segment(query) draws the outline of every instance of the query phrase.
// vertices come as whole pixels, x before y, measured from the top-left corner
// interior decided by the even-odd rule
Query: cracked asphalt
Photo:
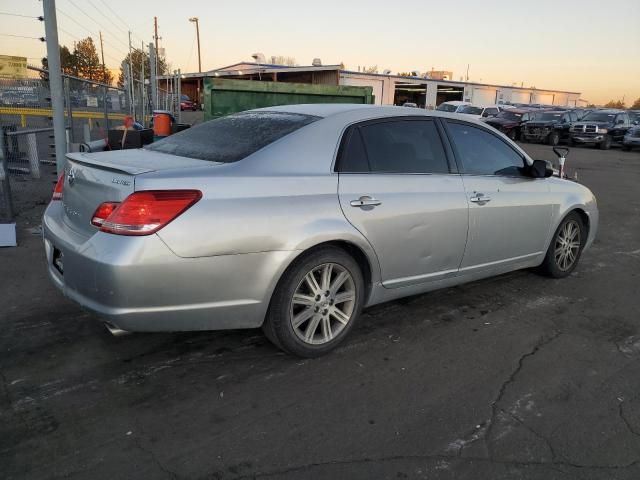
[[[114,339],[93,317],[62,297],[47,280],[40,238],[27,233],[44,207],[37,202],[18,219],[20,247],[0,250],[0,476],[5,479],[132,479],[137,478],[214,479],[405,479],[639,479],[640,469],[640,153],[573,148],[567,167],[597,194],[602,220],[597,241],[571,277],[556,281],[523,271],[370,308],[348,341],[333,354],[314,360],[302,360],[279,353],[258,330],[175,334],[138,334]],[[524,145],[535,158],[554,159],[549,146]]]

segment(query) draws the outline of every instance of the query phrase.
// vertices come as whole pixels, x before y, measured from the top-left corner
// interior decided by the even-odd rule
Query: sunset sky
[[[473,0],[408,2],[327,0],[316,2],[287,0],[218,2],[213,0],[192,0],[183,2],[106,0],[57,0],[61,43],[72,47],[73,41],[93,34],[95,41],[101,29],[105,39],[105,60],[109,67],[116,68],[127,51],[127,28],[133,29],[135,46],[152,41],[154,15],[158,17],[160,42],[172,67],[187,71],[197,71],[197,52],[194,25],[187,20],[192,16],[199,16],[203,71],[250,59],[253,52],[294,57],[299,64],[308,65],[317,56],[325,64],[344,63],[348,69],[377,65],[380,70],[404,71],[451,70],[456,80],[465,74],[468,63],[470,80],[507,85],[512,84],[581,92],[584,99],[598,104],[623,97],[628,105],[640,96],[640,0],[620,0],[613,2],[598,0],[534,1]],[[36,40],[0,35],[0,54],[26,56],[35,65],[45,53],[45,45]],[[0,15],[0,33],[38,37],[44,36],[44,27],[37,19]],[[36,0],[0,0],[0,12],[36,16],[42,14],[42,4]]]

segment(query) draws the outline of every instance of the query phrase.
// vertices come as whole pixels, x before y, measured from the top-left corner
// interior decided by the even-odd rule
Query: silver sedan
[[[144,149],[68,155],[65,172],[59,180],[43,219],[44,239],[50,277],[65,295],[98,314],[113,332],[208,330],[262,327],[274,344],[295,355],[318,356],[336,347],[356,325],[362,307],[529,267],[553,277],[565,277],[575,269],[581,254],[594,240],[599,219],[595,196],[581,184],[555,177],[547,162],[532,159],[507,137],[479,122],[446,113],[403,108],[348,105],[297,105],[249,111],[210,121],[159,141]]]

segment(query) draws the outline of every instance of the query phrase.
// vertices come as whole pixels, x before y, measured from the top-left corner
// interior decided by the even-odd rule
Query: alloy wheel
[[[293,330],[298,338],[307,344],[320,345],[330,342],[339,335],[349,323],[356,307],[356,288],[354,280],[350,272],[342,266],[336,263],[325,263],[314,268],[306,274],[296,288],[290,303],[290,320]]]
[[[581,243],[581,238],[580,227],[575,220],[569,220],[561,229],[556,238],[554,256],[557,267],[562,271],[567,271],[572,268],[577,259]]]

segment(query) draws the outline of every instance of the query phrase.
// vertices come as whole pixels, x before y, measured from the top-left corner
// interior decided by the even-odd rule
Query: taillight
[[[59,176],[59,177],[56,183],[53,193],[52,197],[52,201],[58,200],[62,200],[63,187],[64,183],[64,173]]]
[[[162,191],[143,191],[135,192],[127,197],[124,201],[117,206],[100,225],[100,231],[122,235],[149,235],[161,229],[198,201],[203,196],[199,190],[164,190]],[[99,210],[104,207],[103,213],[110,208],[103,203],[96,212],[95,217]]]
[[[97,208],[93,215],[91,220],[91,224],[98,227],[101,227],[106,219],[112,214],[119,204],[119,202],[104,202]]]

